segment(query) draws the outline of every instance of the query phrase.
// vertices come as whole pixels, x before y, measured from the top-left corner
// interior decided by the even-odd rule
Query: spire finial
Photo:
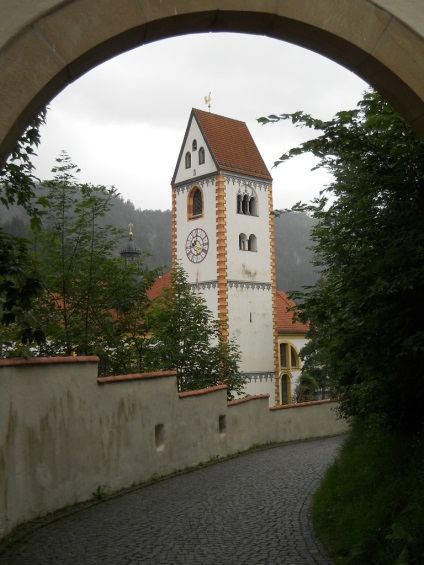
[[[210,113],[211,107],[211,92],[209,92],[209,95],[204,97],[205,103],[206,104],[208,105],[209,111]]]
[[[131,223],[128,224],[129,230],[129,236],[132,237],[133,235],[133,230],[132,232],[133,224]]]

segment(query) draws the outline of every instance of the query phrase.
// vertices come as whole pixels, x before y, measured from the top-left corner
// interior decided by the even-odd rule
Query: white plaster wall
[[[212,287],[213,288],[205,288],[198,291],[201,296],[205,299],[207,308],[211,311],[214,319],[217,320],[218,318],[218,310],[217,293],[217,289]]]
[[[193,119],[190,125],[186,140],[184,144],[180,162],[177,165],[177,172],[175,178],[175,184],[187,181],[193,178],[193,177],[206,175],[218,171],[197,123],[195,119]],[[203,146],[205,150],[205,163],[200,165],[199,162],[199,149]],[[187,152],[191,152],[191,168],[187,169],[185,167],[185,156]],[[193,152],[192,149],[192,143],[195,138],[197,142],[197,150]]]
[[[217,249],[216,240],[216,191],[215,180],[212,180],[202,187],[204,208],[202,217],[188,220],[187,215],[187,202],[189,190],[180,191],[176,196],[176,208],[177,212],[176,221],[176,232],[177,256],[189,277],[189,282],[216,280]],[[185,246],[188,234],[196,228],[201,228],[207,233],[209,241],[209,248],[208,253],[205,258],[201,263],[193,263],[187,258]]]
[[[225,386],[181,398],[177,394],[176,379],[172,374],[139,378],[133,375],[128,381],[116,376],[114,382],[99,385],[97,381],[97,364],[94,358],[61,358],[56,360],[14,361],[0,359],[0,537],[4,536],[18,524],[68,505],[91,498],[97,487],[112,491],[218,457],[223,457],[258,444],[318,437],[340,433],[346,430],[346,424],[336,419],[331,409],[335,404],[329,402],[288,410],[269,410],[267,395],[227,406]],[[164,444],[156,448],[155,428],[163,424]],[[225,434],[219,432],[220,416],[226,420]]]
[[[256,381],[252,378],[246,385],[240,397],[248,395],[260,395],[265,394],[269,395],[269,406],[274,406],[275,402],[275,384],[274,379],[264,379],[260,380],[259,377]]]
[[[274,371],[273,329],[272,324],[272,294],[271,289],[242,288],[228,287],[229,318],[229,330],[230,336],[235,338],[242,352],[242,357],[240,368],[243,372],[262,371]]]
[[[237,213],[237,194],[240,184],[229,181],[226,185],[227,242],[228,280],[245,280],[267,282],[271,282],[271,259],[269,225],[268,192],[263,188],[255,188],[258,199],[259,216],[253,216]],[[239,233],[243,233],[248,237],[253,233],[257,238],[257,252],[239,250]]]

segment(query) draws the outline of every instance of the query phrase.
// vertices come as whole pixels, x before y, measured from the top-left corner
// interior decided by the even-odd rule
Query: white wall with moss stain
[[[66,506],[90,499],[98,488],[110,492],[209,460],[227,456],[260,444],[327,436],[342,433],[347,429],[346,423],[336,419],[333,402],[316,403],[289,409],[269,409],[267,394],[227,404],[225,386],[178,394],[175,374],[168,372],[110,377],[97,380],[97,357],[70,358],[0,359],[0,537],[6,535],[17,525]]]

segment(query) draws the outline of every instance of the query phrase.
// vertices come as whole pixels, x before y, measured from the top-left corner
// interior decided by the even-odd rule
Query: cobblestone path
[[[331,564],[330,560],[313,535],[309,512],[311,496],[328,465],[332,462],[344,438],[336,437],[305,442],[289,444],[254,452],[147,486],[84,509],[36,529],[25,541],[20,541],[6,554],[0,554],[1,565],[248,565],[316,565]]]

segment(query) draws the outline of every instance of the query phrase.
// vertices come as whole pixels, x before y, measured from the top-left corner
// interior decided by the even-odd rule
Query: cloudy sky
[[[192,107],[208,110],[203,98],[211,91],[211,111],[246,123],[274,179],[274,208],[289,207],[300,200],[309,202],[330,179],[321,171],[310,172],[315,162],[311,157],[303,156],[272,170],[273,163],[284,152],[308,137],[310,132],[282,123],[262,126],[256,122],[258,117],[302,110],[322,119],[331,118],[337,111],[355,107],[368,85],[352,73],[321,56],[292,45],[264,37],[236,34],[209,33],[169,39],[144,46],[117,57],[92,70],[57,96],[51,103],[35,163],[38,176],[44,180],[52,177],[51,170],[61,150],[65,150],[81,170],[79,181],[115,187],[125,200],[130,199],[137,208],[166,210],[171,208],[170,183]]]

